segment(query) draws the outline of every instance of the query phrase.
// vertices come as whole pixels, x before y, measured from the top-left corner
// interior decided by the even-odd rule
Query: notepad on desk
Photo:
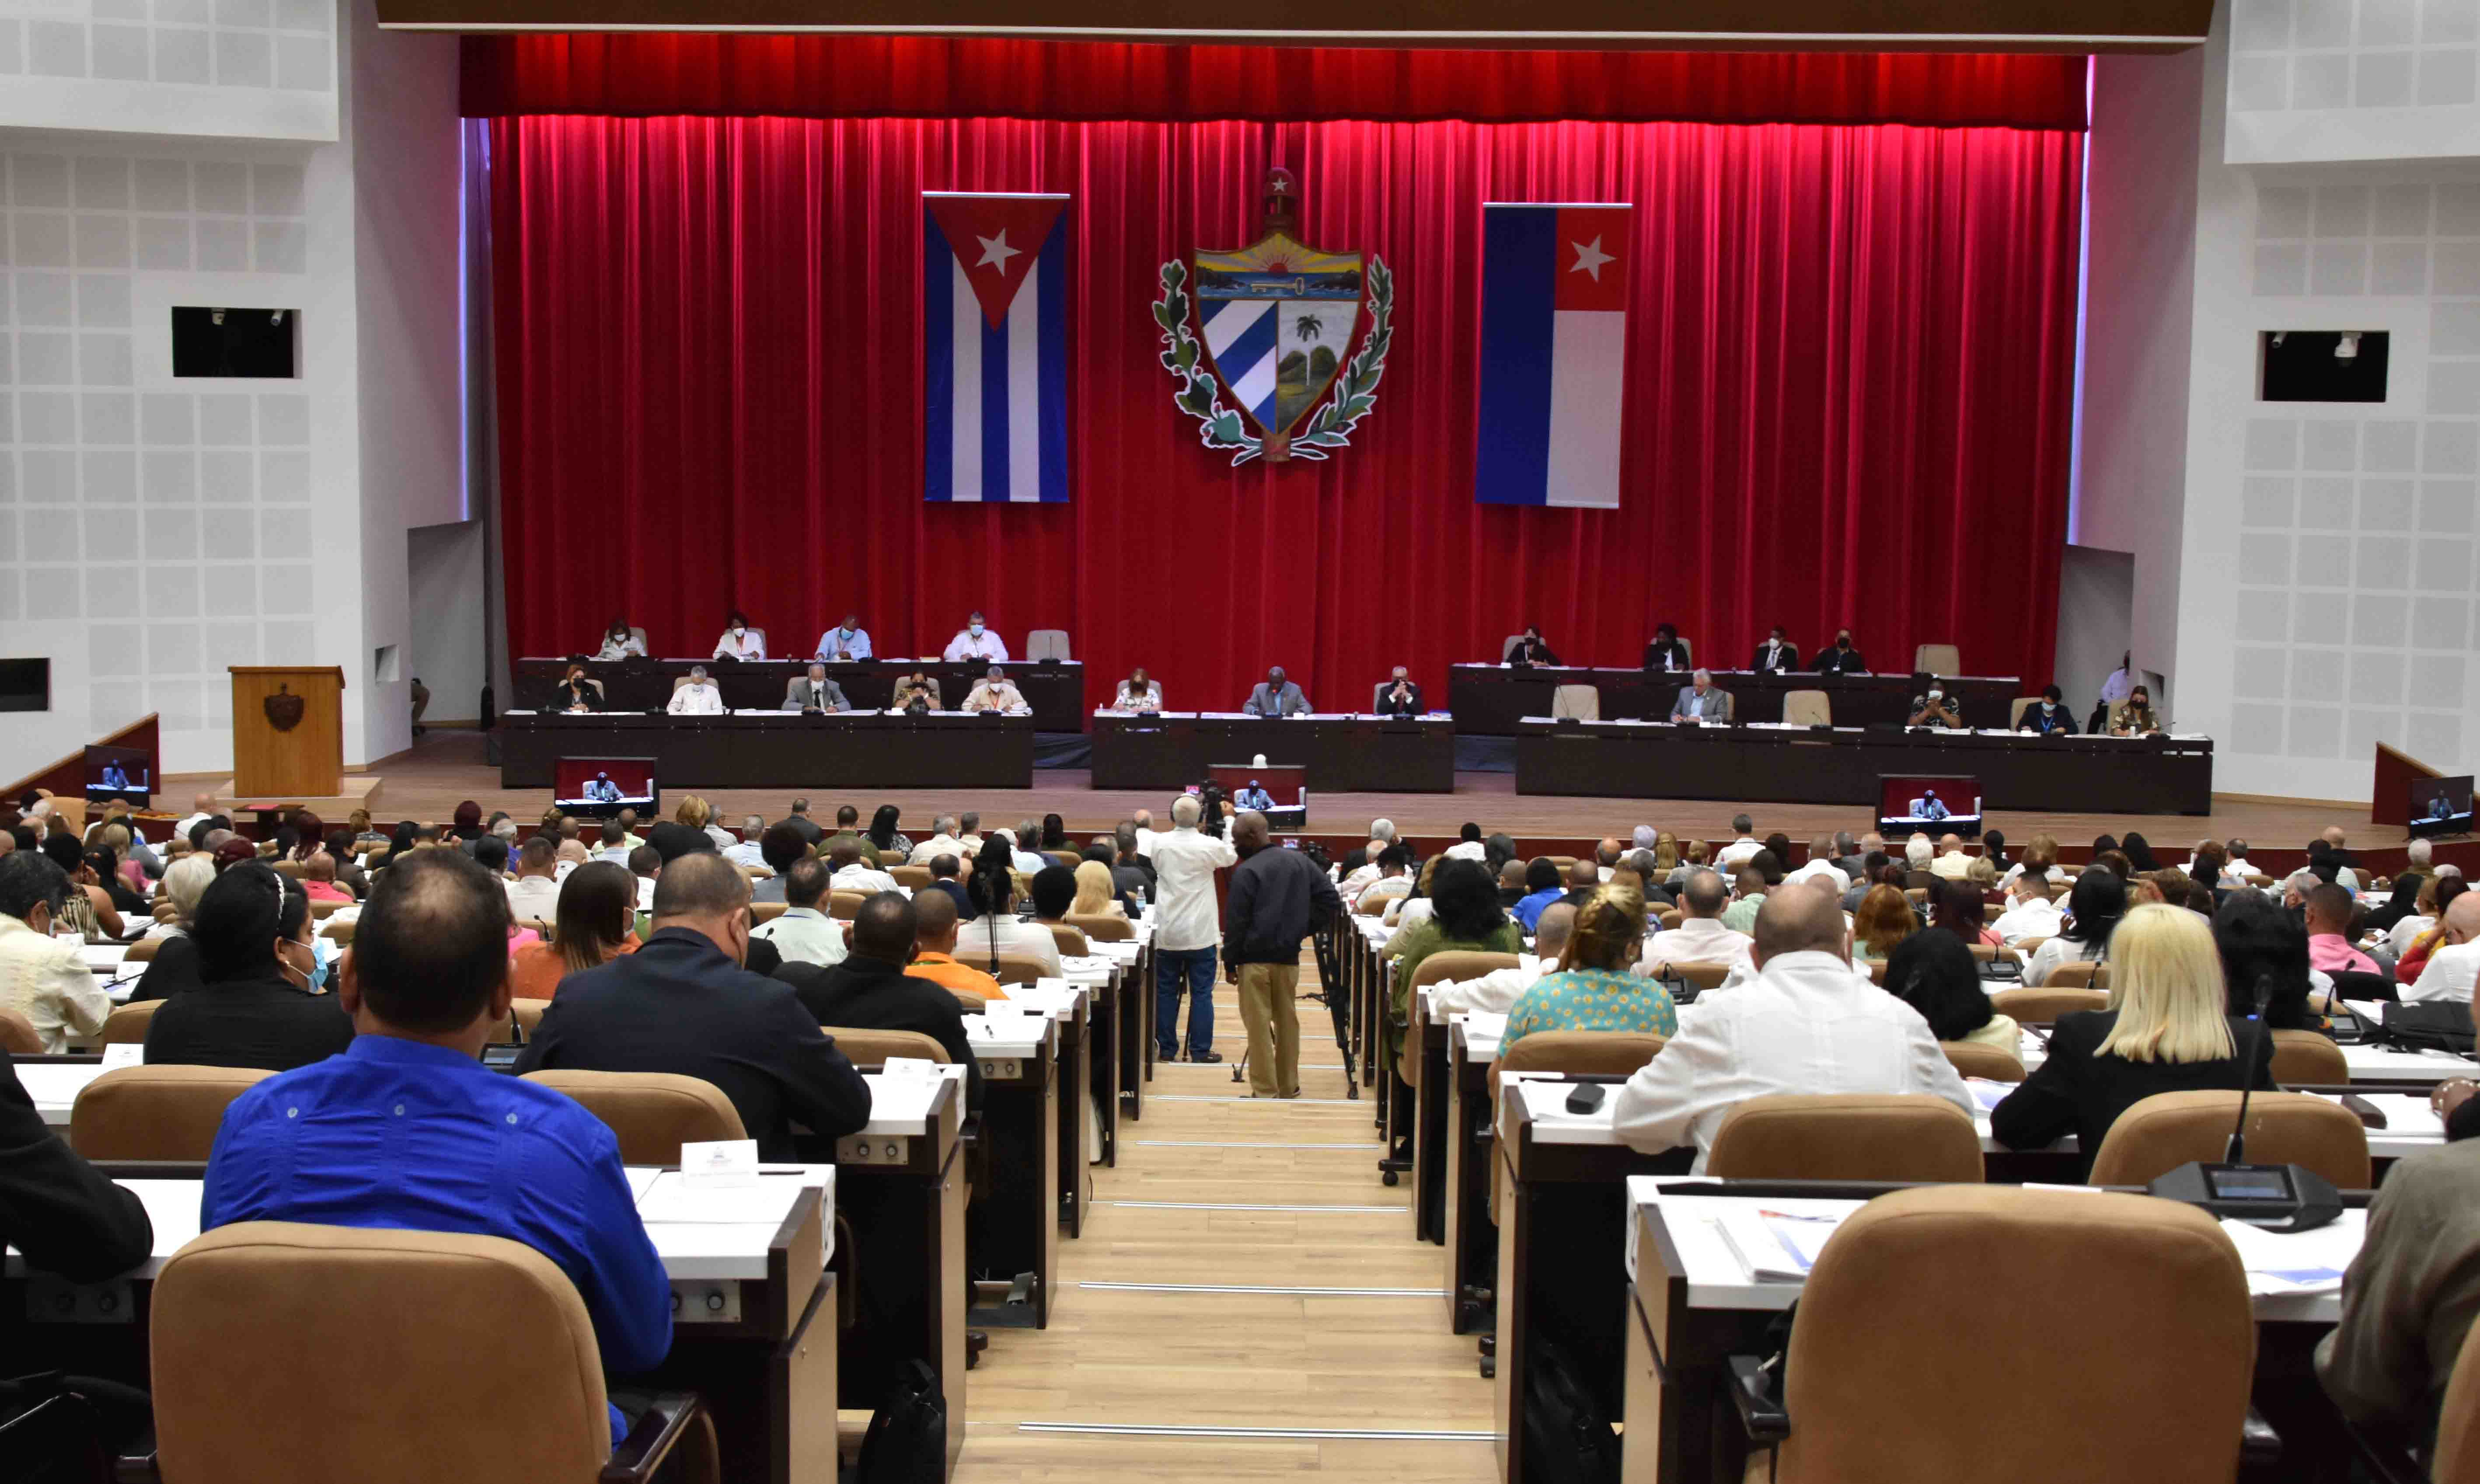
[[[2260,1296],[2338,1292],[2347,1267],[2358,1253],[2364,1235],[2365,1211],[2347,1209],[2337,1222],[2302,1233],[2275,1232],[2228,1217],[2219,1223],[2238,1251],[2251,1294]]]
[[[1715,1217],[1719,1233],[1753,1281],[1803,1283],[1825,1244],[1841,1225],[1841,1216],[1794,1215],[1767,1210],[1734,1209]]]
[[[638,1197],[637,1208],[641,1220],[648,1223],[736,1224],[777,1224],[790,1212],[810,1178],[801,1173],[762,1173],[754,1185],[699,1189],[687,1185],[678,1170],[664,1170],[658,1175]]]

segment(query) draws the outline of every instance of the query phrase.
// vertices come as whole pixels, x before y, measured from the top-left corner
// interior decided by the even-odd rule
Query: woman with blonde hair
[[[697,830],[703,831],[712,816],[711,806],[703,798],[693,795],[686,795],[680,800],[676,807],[675,821],[680,824]]]
[[[1074,897],[1069,908],[1069,915],[1125,916],[1125,908],[1118,897],[1110,868],[1096,860],[1087,859],[1080,862],[1074,870],[1076,888]]]
[[[1652,848],[1654,855],[1654,863],[1658,871],[1666,873],[1677,868],[1680,863],[1680,850],[1674,834],[1666,831],[1657,832]]]
[[[1920,922],[1904,891],[1882,882],[1867,891],[1854,914],[1852,951],[1853,959],[1864,962],[1890,959],[1896,947],[1920,929]]]
[[[2270,1037],[2254,1035],[2249,1021],[2227,1014],[2222,961],[2209,923],[2183,907],[2150,904],[2130,909],[2110,934],[2111,1008],[2062,1014],[2054,1026],[2045,1062],[1991,1112],[1992,1134],[2011,1149],[2046,1148],[2069,1133],[2078,1136],[2083,1176],[2116,1118],[2141,1099],[2160,1092],[2272,1086]],[[2254,1066],[2252,1079],[2240,1057],[2243,1044]]]
[[[2058,864],[2059,844],[2054,834],[2039,832],[2029,837],[2017,862],[2002,877],[2001,885],[2009,884],[2025,871],[2036,871],[2054,883],[2065,881],[2067,875]]]
[[[1646,918],[1643,897],[1634,891],[1607,883],[1596,889],[1579,909],[1555,969],[1525,989],[1511,1009],[1501,1051],[1528,1034],[1556,1031],[1636,1032],[1668,1036],[1676,1033],[1677,1011],[1666,986],[1629,972],[1641,949]]]

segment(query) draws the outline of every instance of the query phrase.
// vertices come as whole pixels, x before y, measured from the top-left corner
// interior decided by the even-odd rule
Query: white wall
[[[485,608],[483,602],[484,524],[478,521],[418,527],[408,531],[408,633],[405,673],[424,681],[432,696],[426,723],[477,721],[479,692],[485,681]]]
[[[2480,474],[2480,166],[2409,160],[2350,166],[2232,164],[2267,142],[2224,135],[2227,58],[2224,31],[2216,24],[2198,148],[2195,293],[2176,670],[2182,683],[2179,722],[2220,738],[2217,786],[2227,791],[2351,800],[2369,797],[2372,744],[2383,740],[2450,771],[2469,763],[2467,748],[2480,734],[2479,692],[2471,685],[2475,492]],[[2265,404],[2254,400],[2259,332],[2283,329],[2388,330],[2392,338],[2390,396],[2384,404]],[[2358,57],[2380,4],[2305,0],[2285,12],[2298,39],[2351,35]],[[2292,57],[2291,86],[2332,70]]]
[[[2132,649],[2131,619],[2134,606],[2136,558],[2129,553],[2081,545],[2068,546],[2060,568],[2059,619],[2053,676],[2080,728],[2084,724],[2104,682]]]
[[[326,95],[344,118],[339,143],[320,145],[94,134],[86,102],[59,109],[61,130],[0,129],[0,228],[9,288],[0,306],[0,653],[54,657],[54,710],[0,728],[0,777],[15,776],[151,710],[162,713],[167,771],[209,771],[230,766],[228,664],[339,664],[346,673],[345,760],[355,765],[401,748],[409,738],[404,686],[373,683],[374,650],[407,639],[405,526],[455,486],[455,42],[450,38],[381,35],[361,0],[343,39],[348,82]],[[169,310],[175,303],[285,309],[301,313],[301,377],[286,382],[203,381],[170,376]],[[446,282],[446,308],[428,320],[402,308],[407,294]],[[388,69],[388,87],[361,88],[358,72]],[[302,23],[311,11],[285,0],[275,15]],[[201,119],[208,133],[228,131],[230,112]],[[36,23],[0,23],[0,45]],[[356,140],[368,140],[373,168],[360,169]],[[377,271],[400,276],[375,291],[364,281]],[[257,13],[219,1],[218,16]],[[188,12],[158,0],[159,17]]]
[[[338,138],[335,0],[31,0],[0,13],[0,126],[190,137],[327,141]]]
[[[2480,94],[2475,94],[2475,61],[2480,61],[2480,7],[2468,0],[2234,0],[2225,9],[2231,53],[2227,75],[2227,143],[2221,158],[2232,164],[2400,160],[2480,156]]]

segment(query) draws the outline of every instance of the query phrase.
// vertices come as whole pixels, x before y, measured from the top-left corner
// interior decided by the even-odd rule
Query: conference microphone
[[[2187,1163],[2163,1174],[2148,1186],[2149,1194],[2196,1206],[2217,1218],[2232,1218],[2269,1230],[2296,1232],[2318,1228],[2338,1219],[2343,1205],[2334,1187],[2313,1171],[2298,1164],[2251,1164],[2244,1163],[2246,1120],[2256,1073],[2256,1055],[2270,1035],[2264,1021],[2271,991],[2271,975],[2266,974],[2257,984],[2255,1036],[2246,1045],[2243,1060],[2242,1098],[2223,1164]]]

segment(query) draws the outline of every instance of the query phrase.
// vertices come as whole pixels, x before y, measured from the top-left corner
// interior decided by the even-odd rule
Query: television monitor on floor
[[[2466,834],[2471,832],[2474,775],[2414,780],[2409,785],[2408,831],[2412,836],[2437,836]]]
[[[1899,839],[1917,832],[1934,835],[1950,832],[1965,838],[1976,838],[1982,827],[1982,804],[1976,779],[1969,777],[1881,776],[1876,830],[1889,837],[1890,854],[1899,853]]]
[[[655,772],[655,759],[648,757],[562,757],[555,763],[554,804],[569,813],[592,817],[614,817],[624,808],[634,809],[641,820],[651,820],[658,810],[659,798]]]
[[[89,744],[84,750],[85,796],[90,805],[99,805],[117,799],[136,808],[144,808],[150,804],[156,779],[154,755],[147,750]]]

